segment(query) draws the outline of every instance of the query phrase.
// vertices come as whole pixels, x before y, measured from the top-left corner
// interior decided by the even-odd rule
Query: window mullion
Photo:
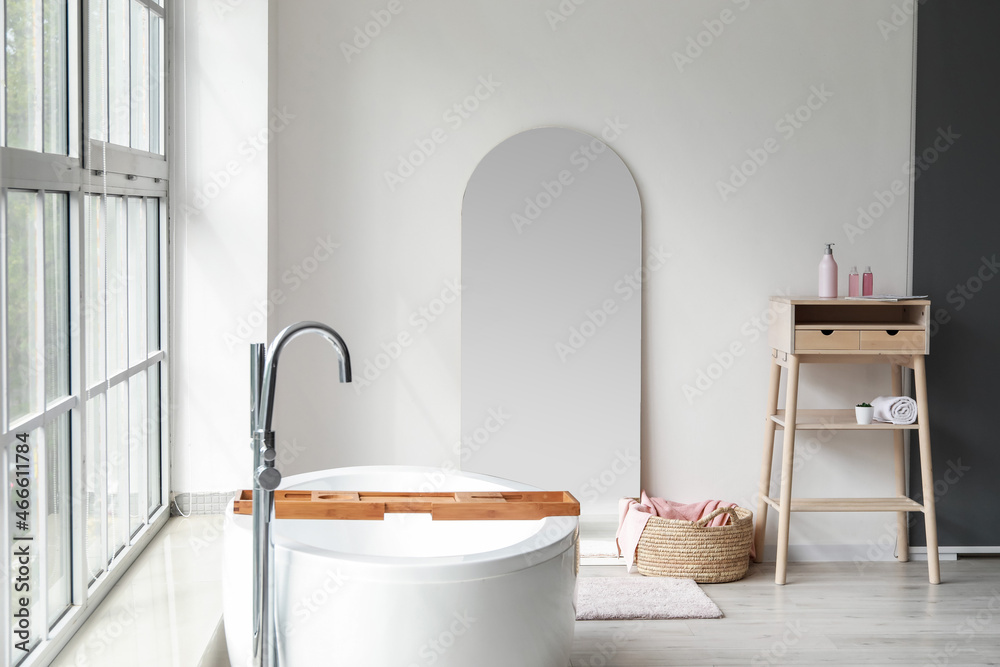
[[[85,467],[86,401],[81,398],[70,418],[70,499],[70,540],[71,604],[79,605],[85,602],[87,577],[85,509],[86,505]],[[71,395],[82,397],[86,379],[86,366],[83,355],[86,342],[86,328],[83,322],[84,306],[85,257],[84,234],[85,199],[80,193],[71,193],[69,197],[70,233],[69,245],[70,271],[69,299],[70,307],[70,388]]]
[[[162,19],[165,14],[165,8],[162,6],[151,0],[137,0],[135,1],[149,9],[151,13],[154,13]]]
[[[104,511],[101,515],[100,527],[101,541],[101,563],[102,573],[108,573],[110,569],[110,552],[108,542],[108,477],[108,444],[110,429],[108,418],[108,398],[106,394],[104,400],[100,401],[103,406],[102,414],[98,418],[103,420],[104,427],[102,431],[103,438],[98,449],[102,459],[96,469],[105,471],[100,483],[101,507]]]
[[[6,270],[0,271],[0,397],[0,433],[6,434],[8,430],[8,407],[9,393],[7,385],[7,287],[7,228],[7,216],[6,211],[7,187],[0,187],[0,257]],[[5,115],[0,112],[0,117]],[[1,53],[5,49],[0,49]],[[4,86],[0,86],[1,91]]]
[[[81,80],[86,74],[83,66],[81,34],[81,15],[87,13],[80,11],[81,6],[85,6],[87,0],[74,1],[70,0],[67,4],[66,26],[67,30],[66,40],[67,48],[67,112],[68,134],[67,140],[68,153],[70,157],[82,158],[83,152],[82,139],[85,135],[84,128],[84,102]]]
[[[45,138],[44,134],[45,118],[44,93],[45,87],[44,46],[45,42],[43,30],[44,22],[44,8],[42,0],[34,0],[33,15],[38,19],[33,40],[34,47],[35,77],[35,98],[33,102],[34,110],[39,114],[36,118],[37,124],[34,132],[32,132],[31,145],[37,147],[37,151],[44,152]]]
[[[169,244],[167,201],[165,197],[159,200],[159,211],[157,219],[158,249],[158,279],[159,301],[157,310],[158,316],[158,348],[161,361],[172,351],[169,322],[170,300],[169,270],[172,253]],[[157,448],[160,458],[159,497],[161,506],[166,506],[169,501],[170,467],[170,451],[171,417],[169,412],[165,418],[163,406],[170,404],[171,379],[167,362],[159,366],[157,377],[159,382],[157,410],[158,438]],[[169,26],[164,23],[164,35]]]
[[[76,407],[81,403],[76,395],[69,395],[59,400],[36,414],[24,417],[16,421],[9,430],[3,434],[2,443],[5,446],[13,442],[17,433],[21,433],[41,428],[51,423],[60,416]]]
[[[6,47],[0,50],[0,78],[4,82],[0,87],[0,146],[6,146],[6,87]],[[5,36],[7,31],[6,22],[6,2],[0,2],[0,29]]]
[[[105,573],[110,573],[112,552],[109,543],[109,492],[108,487],[111,474],[110,465],[110,448],[111,434],[114,427],[110,421],[110,393],[105,389],[104,398],[100,402],[103,427],[98,450],[101,456],[101,462],[96,468],[104,473],[100,479],[101,507],[103,512],[98,514],[101,526],[102,568]],[[114,206],[114,202],[105,192],[101,197],[103,228],[101,238],[102,248],[102,257],[100,285],[98,296],[104,303],[103,312],[104,326],[101,334],[103,339],[104,367],[103,377],[106,385],[112,368],[108,333],[111,325],[110,320],[111,306],[108,302],[108,285],[110,259],[108,238],[111,232],[110,210]],[[111,131],[110,121],[111,117],[110,90],[110,82],[106,89],[109,96],[107,116],[108,120],[108,138]],[[110,9],[108,9],[108,34],[110,40]],[[108,55],[108,71],[110,74],[110,45]]]
[[[101,73],[103,77],[104,115],[102,119],[103,131],[103,143],[110,142],[111,136],[112,97],[111,74],[111,57],[112,53],[111,46],[111,11],[107,0],[101,0],[104,8],[104,32],[103,57],[104,69]],[[100,171],[106,171],[106,163],[105,146],[101,146]],[[91,165],[92,169],[97,165]]]
[[[144,370],[148,370],[165,359],[165,353],[162,349],[149,354],[147,358],[134,364],[91,386],[83,391],[84,400],[89,400],[107,392],[113,387],[118,385]]]
[[[35,298],[34,303],[38,305],[33,316],[34,335],[29,335],[34,341],[34,358],[29,360],[29,379],[33,373],[36,379],[34,395],[34,405],[40,406],[42,414],[45,410],[45,398],[46,358],[45,349],[45,315],[46,311],[45,294],[45,243],[44,190],[38,190],[35,194],[34,260],[36,264],[34,271],[37,277],[35,284]]]
[[[126,40],[124,49],[125,55],[124,59],[128,64],[126,69],[128,73],[127,100],[127,104],[129,111],[127,127],[129,140],[127,146],[133,147],[132,126],[133,118],[135,111],[133,100],[133,96],[135,91],[133,78],[132,63],[132,39],[133,11],[132,0],[124,0],[126,4],[127,25],[128,27],[127,31],[128,39]]]

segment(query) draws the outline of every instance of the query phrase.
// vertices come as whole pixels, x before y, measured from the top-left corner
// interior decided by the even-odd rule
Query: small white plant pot
[[[855,407],[857,423],[860,425],[869,425],[873,423],[874,407]]]

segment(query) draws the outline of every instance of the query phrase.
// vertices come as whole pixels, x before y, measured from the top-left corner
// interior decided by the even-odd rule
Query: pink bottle
[[[849,296],[854,297],[860,296],[860,276],[857,270],[856,266],[853,266],[849,275]]]
[[[868,266],[863,274],[862,283],[862,296],[873,296],[873,276],[870,265]]]
[[[825,253],[819,265],[819,285],[818,296],[822,298],[836,298],[838,295],[838,267],[833,257],[832,250],[833,243],[828,243],[826,247]]]

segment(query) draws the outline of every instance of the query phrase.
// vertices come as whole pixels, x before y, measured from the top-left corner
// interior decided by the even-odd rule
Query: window
[[[6,0],[4,13],[6,98],[4,113],[6,146],[49,153],[67,154],[68,145],[67,48],[67,3],[56,0]]]
[[[87,0],[89,27],[88,73],[91,83],[87,95],[89,139],[159,154],[163,153],[163,105],[164,96],[163,57],[164,31],[163,10],[157,5],[136,0]]]
[[[74,616],[92,612],[92,600],[106,590],[167,518],[163,402],[168,394],[165,341],[167,157],[165,147],[165,7],[154,0],[0,0],[5,45],[0,62],[6,85],[0,87],[0,449],[0,480],[7,491],[0,558],[2,614],[4,665],[50,663]],[[14,587],[22,565],[27,589]],[[23,544],[32,545],[22,560]]]
[[[88,379],[86,417],[88,431],[85,452],[86,535],[85,550],[89,583],[101,575],[161,505],[161,460],[159,422],[159,382],[162,359],[158,333],[160,281],[159,256],[159,199],[93,194],[84,196],[84,279],[88,308],[82,315],[89,343],[84,353]]]

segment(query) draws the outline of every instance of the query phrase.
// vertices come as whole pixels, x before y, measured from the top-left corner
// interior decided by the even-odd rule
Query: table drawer
[[[860,332],[860,350],[887,350],[924,352],[926,341],[924,331],[870,330]]]
[[[804,329],[795,331],[795,351],[814,350],[859,350],[859,330],[822,330],[814,329],[808,330]]]

